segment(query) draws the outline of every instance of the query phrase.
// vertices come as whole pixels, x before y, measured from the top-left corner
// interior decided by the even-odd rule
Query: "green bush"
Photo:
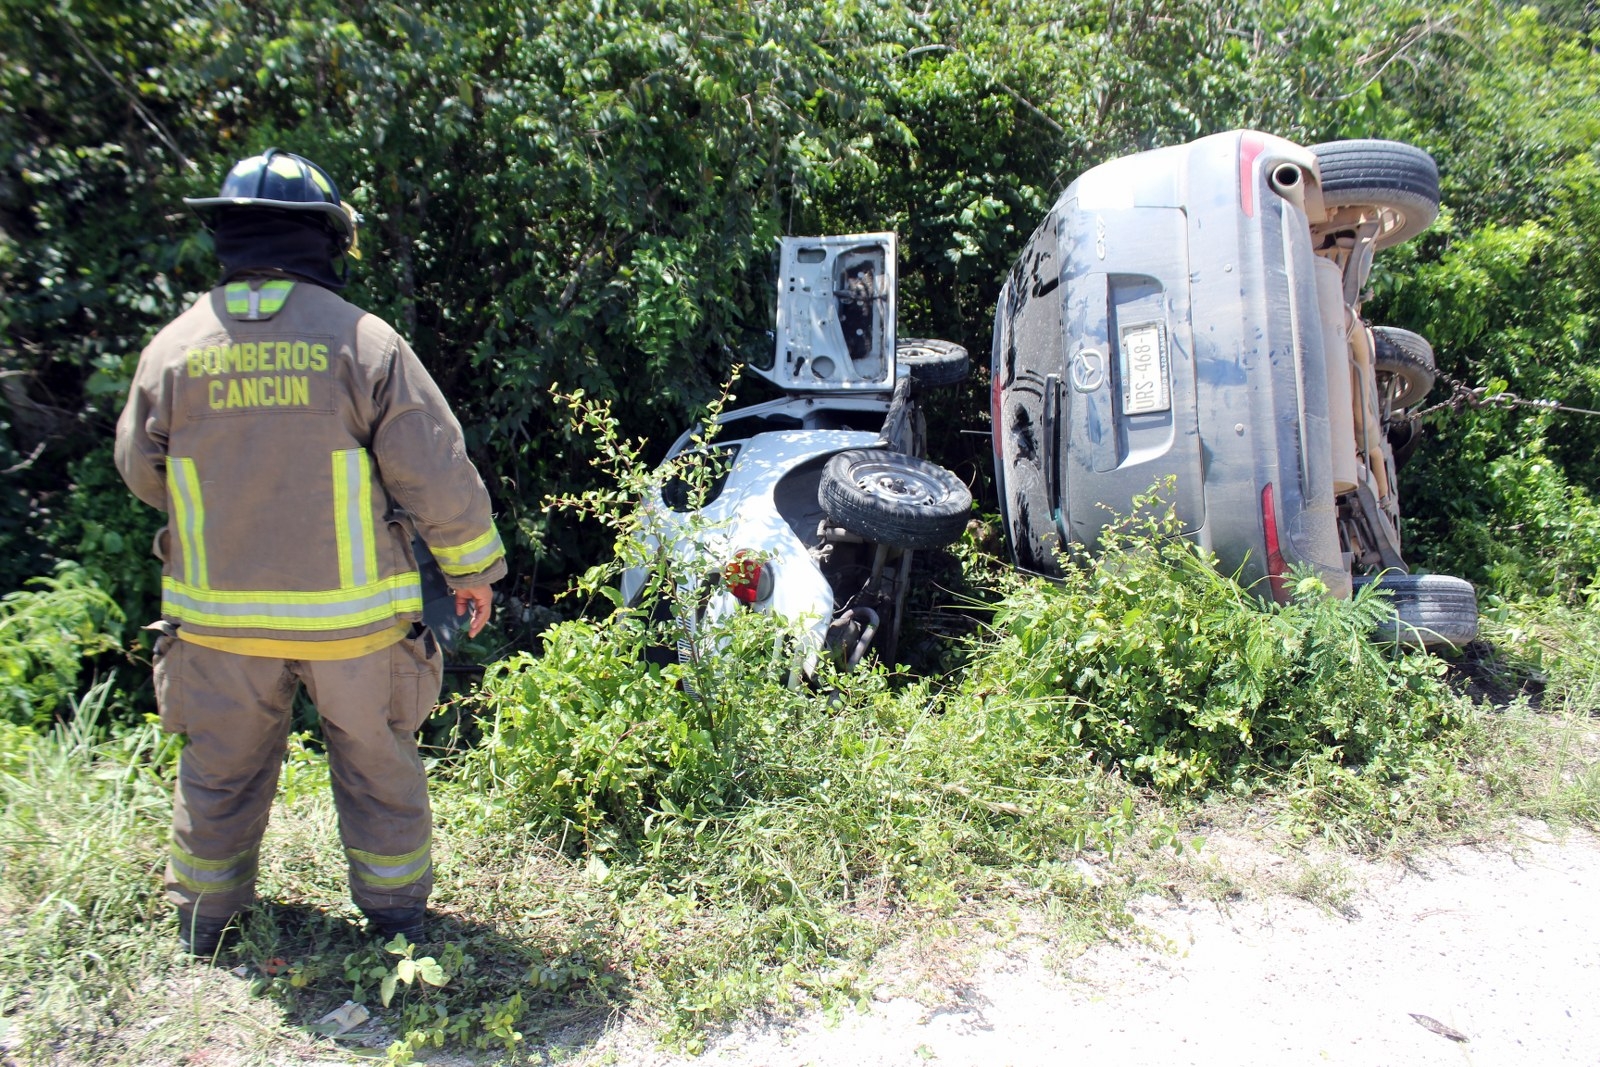
[[[523,799],[517,804],[548,826],[570,821],[587,839],[594,834],[636,836],[651,811],[719,811],[735,803],[761,780],[773,738],[787,732],[806,700],[781,682],[785,665],[772,659],[776,628],[762,625],[766,617],[752,616],[751,623],[714,633],[727,646],[715,656],[717,682],[705,685],[706,670],[689,672],[676,664],[663,668],[645,662],[641,654],[659,635],[651,635],[634,613],[627,613],[606,624],[570,621],[546,631],[542,655],[521,654],[490,666],[484,681],[484,697],[495,718],[482,748],[482,763],[495,780],[495,793]],[[684,690],[684,675],[696,676],[696,691]]]
[[[1096,904],[1068,861],[1076,848],[1115,849],[1134,831],[1174,842],[1170,828],[1139,826],[1123,785],[1098,774],[1078,742],[1058,726],[1050,704],[955,702],[927,683],[897,687],[883,668],[869,664],[839,676],[823,661],[814,687],[788,685],[783,628],[767,615],[745,613],[704,629],[700,664],[657,667],[641,657],[660,637],[631,609],[594,624],[568,622],[547,633],[545,655],[512,660],[493,671],[484,688],[495,717],[483,744],[466,756],[449,789],[481,797],[491,831],[563,843],[616,902],[636,968],[651,974],[676,1026],[691,1028],[751,1006],[816,997],[829,1004],[860,998],[853,966],[832,983],[818,984],[812,974],[828,960],[865,954],[887,932],[877,917],[901,910],[943,912],[968,895],[1005,885],[1008,893]]]
[[[31,579],[27,584],[34,587],[0,597],[0,721],[37,726],[44,725],[60,710],[70,707],[77,696],[85,658],[119,647],[123,616],[116,603],[93,582],[81,567],[64,562],[53,575]]]
[[[963,694],[991,702],[1053,701],[1057,727],[1105,765],[1136,781],[1179,792],[1226,788],[1245,792],[1320,759],[1384,784],[1407,776],[1411,762],[1446,727],[1451,704],[1439,660],[1424,654],[1406,654],[1370,638],[1387,606],[1368,589],[1350,601],[1330,599],[1319,579],[1304,573],[1293,578],[1294,598],[1285,606],[1266,604],[1215,568],[1207,552],[1179,535],[1170,510],[1164,518],[1124,521],[1110,532],[1102,555],[1069,568],[1061,584],[1024,583],[997,607],[995,642],[975,659],[963,684]],[[1148,497],[1140,503],[1159,512],[1159,501]]]

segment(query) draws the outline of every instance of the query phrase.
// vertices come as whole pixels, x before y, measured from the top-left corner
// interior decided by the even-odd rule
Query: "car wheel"
[[[1382,225],[1373,245],[1380,249],[1406,241],[1425,230],[1438,215],[1440,198],[1437,167],[1430,154],[1415,146],[1386,140],[1365,139],[1328,142],[1310,147],[1318,159],[1323,200],[1329,211],[1343,207],[1366,207],[1382,216]]]
[[[1410,331],[1394,327],[1374,326],[1373,330],[1374,344],[1374,369],[1378,377],[1380,389],[1389,393],[1394,408],[1407,408],[1421,402],[1433,388],[1437,372],[1432,346],[1426,339]]]
[[[1393,421],[1387,427],[1386,433],[1396,471],[1400,470],[1407,464],[1421,442],[1422,436],[1421,420],[1415,415],[1409,415],[1403,418]]]
[[[967,351],[963,346],[949,341],[917,338],[902,338],[896,343],[896,359],[899,364],[907,366],[911,377],[920,387],[935,387],[963,381],[969,373],[970,362]]]
[[[1397,641],[1403,645],[1428,649],[1459,648],[1475,640],[1478,630],[1478,616],[1475,589],[1470,582],[1453,576],[1401,574],[1391,572],[1378,577],[1356,577],[1353,582],[1357,590],[1374,582],[1391,597],[1394,615],[1375,632],[1385,641]]]
[[[902,548],[934,548],[955,542],[963,532],[972,503],[970,492],[955,474],[935,464],[902,454],[879,449],[857,449],[838,453],[825,465],[819,485],[817,498],[829,517],[847,530],[870,541]]]

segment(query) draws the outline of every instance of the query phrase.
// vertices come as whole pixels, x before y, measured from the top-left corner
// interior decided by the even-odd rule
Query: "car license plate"
[[[1155,323],[1127,328],[1123,331],[1121,349],[1121,374],[1123,386],[1123,413],[1128,415],[1167,411],[1171,406],[1167,355],[1161,327]]]

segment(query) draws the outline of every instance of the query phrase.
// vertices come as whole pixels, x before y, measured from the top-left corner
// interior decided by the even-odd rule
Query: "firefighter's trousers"
[[[164,729],[189,736],[180,758],[166,885],[170,901],[205,917],[226,917],[253,903],[261,843],[285,753],[294,695],[302,683],[320,715],[352,898],[362,909],[404,907],[425,901],[432,887],[430,806],[415,734],[436,704],[442,680],[442,656],[430,632],[418,632],[387,648],[355,658],[322,662],[282,660],[214,650],[167,636],[158,641],[154,679]]]

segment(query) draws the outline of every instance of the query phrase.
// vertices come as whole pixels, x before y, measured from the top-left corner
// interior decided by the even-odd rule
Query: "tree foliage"
[[[1530,6],[1483,19],[1468,38],[1473,50],[1455,67],[1423,72],[1395,125],[1438,157],[1449,215],[1430,237],[1390,264],[1375,303],[1392,318],[1432,338],[1445,375],[1523,398],[1552,400],[1578,410],[1539,414],[1524,406],[1438,414],[1431,418],[1423,462],[1408,472],[1404,486],[1419,561],[1467,575],[1502,594],[1582,597],[1600,590],[1600,418],[1582,412],[1600,410],[1600,363],[1595,358],[1600,310],[1600,121],[1592,103],[1600,93],[1600,39],[1591,27],[1575,31],[1572,5],[1552,5],[1549,17]]]
[[[110,430],[141,344],[215,278],[208,239],[179,206],[183,195],[209,194],[235,159],[276,144],[326,165],[366,220],[350,296],[406,332],[456,406],[493,492],[524,600],[539,600],[607,548],[591,528],[549,523],[541,496],[583,489],[591,477],[591,447],[568,430],[549,392],[556,385],[613,401],[627,431],[664,445],[740,362],[768,344],[772,239],[782,232],[891,228],[901,233],[905,328],[987,350],[994,298],[1010,260],[1056,194],[1082,169],[1115,155],[1248,125],[1309,142],[1347,136],[1389,136],[1423,145],[1442,165],[1447,218],[1423,239],[1380,260],[1374,315],[1433,337],[1444,371],[1474,386],[1502,379],[1510,391],[1596,409],[1594,339],[1600,72],[1592,13],[1581,3],[1523,7],[1488,0],[1350,5],[1333,0],[950,0],[920,7],[897,0],[712,4],[706,0],[454,1],[417,7],[372,1],[9,0],[0,16],[0,426],[2,585],[75,558],[137,618],[152,613],[156,581],[144,548],[159,518],[123,495],[108,461]],[[1495,410],[1433,417],[1424,457],[1407,475],[1413,556],[1508,591],[1533,588],[1573,596],[1593,582],[1597,421]],[[986,449],[954,434],[933,448],[975,481],[986,480]],[[938,422],[982,430],[986,403],[975,387]],[[1541,568],[1552,538],[1567,545],[1558,570]]]

